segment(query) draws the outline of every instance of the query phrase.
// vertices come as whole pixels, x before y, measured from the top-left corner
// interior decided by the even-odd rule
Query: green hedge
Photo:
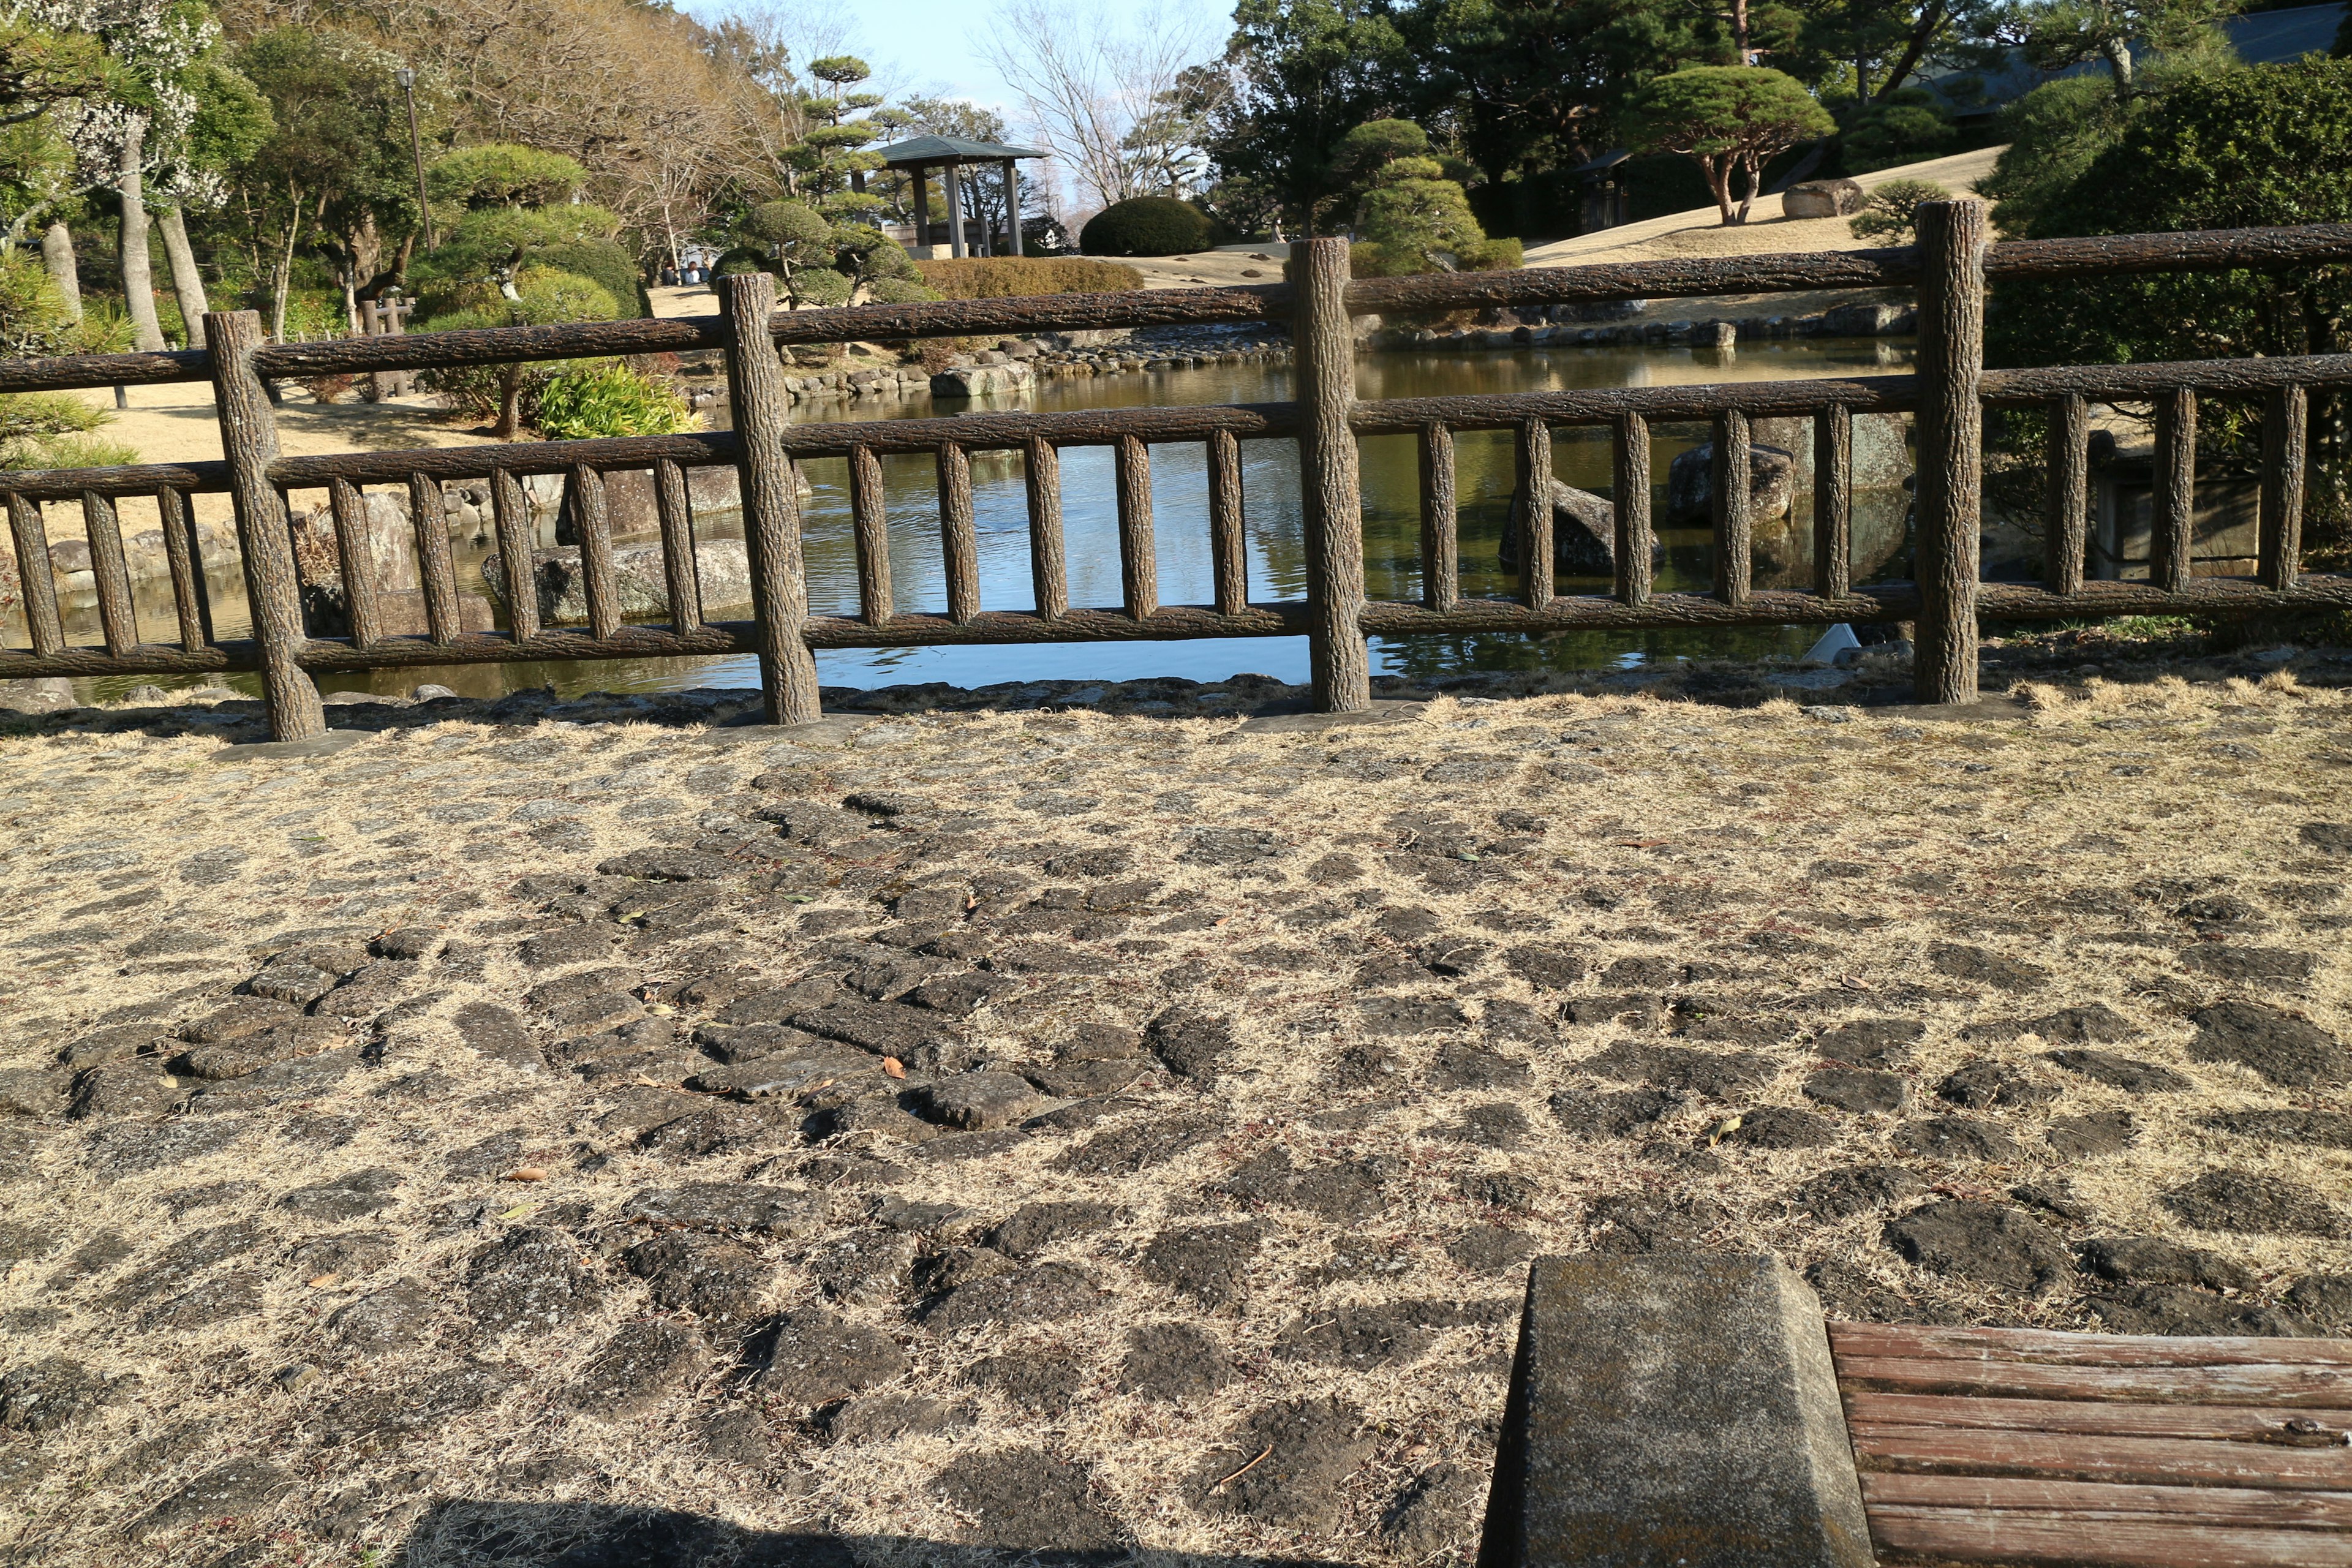
[[[1143,276],[1130,266],[1099,260],[1065,258],[995,258],[917,259],[914,264],[925,286],[944,299],[980,299],[1131,290],[1144,287]]]

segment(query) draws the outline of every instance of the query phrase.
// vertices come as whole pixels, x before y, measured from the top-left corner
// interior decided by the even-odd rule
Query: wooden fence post
[[[774,724],[806,723],[820,717],[817,671],[804,636],[807,606],[795,480],[782,437],[788,419],[789,396],[769,324],[774,307],[773,278],[762,271],[735,275],[719,280],[727,325],[725,358],[733,425],[740,443],[740,482],[766,718]]]
[[[1293,329],[1297,367],[1302,500],[1309,613],[1309,647],[1313,702],[1318,712],[1362,711],[1370,706],[1368,647],[1360,624],[1365,592],[1359,457],[1349,416],[1354,398],[1354,342],[1343,296],[1349,278],[1349,244],[1339,237],[1296,241],[1290,250],[1299,293]]]
[[[307,637],[288,510],[267,472],[279,452],[269,391],[253,370],[253,356],[265,340],[257,312],[209,312],[204,317],[222,447],[231,473],[231,491],[272,737],[279,742],[310,739],[326,732],[320,693],[297,661]]]
[[[1981,488],[1981,411],[1979,393],[1983,352],[1986,208],[1977,200],[1922,203],[1916,215],[1921,278],[1918,294],[1916,515],[1916,574],[1921,598],[1916,637],[1914,688],[1916,700],[1926,704],[1970,703],[1979,696],[1979,653],[1976,604],[1979,568]]]

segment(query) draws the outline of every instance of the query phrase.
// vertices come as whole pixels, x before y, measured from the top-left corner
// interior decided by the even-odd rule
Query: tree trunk
[[[42,237],[42,251],[45,264],[52,281],[67,305],[70,319],[79,321],[82,316],[76,258],[69,229],[64,221],[56,221],[47,226]]]
[[[1748,0],[1731,0],[1730,16],[1738,56],[1737,63],[1745,66],[1752,64],[1749,45],[1750,35]]]
[[[302,224],[301,195],[299,185],[289,183],[289,217],[285,246],[273,268],[271,341],[281,343],[285,339],[285,322],[290,279],[291,261]]]
[[[1740,154],[1738,166],[1745,178],[1745,186],[1738,212],[1738,222],[1743,226],[1748,219],[1753,201],[1760,184],[1760,162],[1753,153]]]
[[[210,308],[198,265],[185,230],[183,205],[175,201],[163,213],[160,223],[173,289],[188,331],[188,346],[194,350],[206,347],[203,319]]]
[[[132,115],[125,121],[118,188],[121,199],[120,260],[127,307],[134,330],[134,346],[141,352],[158,352],[167,347],[154,304],[147,215],[143,204],[142,145],[148,122],[143,115]]]
[[[2119,100],[2129,97],[2133,89],[2134,62],[2127,43],[2120,37],[2111,37],[2102,41],[2099,47],[2101,54],[2110,67],[2116,96]]]
[[[1729,195],[1730,154],[1703,156],[1700,161],[1709,187],[1718,205],[1722,226],[1732,226],[1741,221],[1734,216]]]
[[[1884,101],[1900,87],[1920,62],[1949,12],[1944,0],[1934,0],[1923,8],[1919,21],[1907,38],[1904,51],[1875,92],[1874,100]]]
[[[520,429],[520,400],[522,380],[522,370],[520,364],[510,364],[501,368],[501,395],[500,410],[492,433],[499,440],[513,440]]]

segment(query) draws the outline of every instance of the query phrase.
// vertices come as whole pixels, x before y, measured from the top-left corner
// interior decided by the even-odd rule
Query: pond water
[[[1744,344],[1736,351],[1610,347],[1370,355],[1359,361],[1359,395],[1364,399],[1880,374],[1909,368],[1909,342],[1806,340]],[[1252,671],[1296,683],[1307,678],[1304,637],[1145,643],[828,650],[816,655],[824,684],[861,688],[936,680],[969,687],[1009,680],[1181,676],[1208,681]],[[1738,630],[1597,631],[1551,635],[1495,634],[1373,640],[1373,671],[1421,677],[1472,669],[1630,668],[1678,658],[1801,652],[1819,628],[1781,627]],[[1144,405],[1275,402],[1294,395],[1290,366],[1248,363],[1045,381],[1013,398],[937,406],[921,397],[893,405],[825,403],[805,420],[928,416],[958,407],[1070,410]],[[756,686],[756,662],[747,657],[449,666],[321,678],[324,689],[403,691],[428,680],[478,697],[550,684],[560,693]],[[1287,439],[1242,443],[1250,596],[1258,603],[1302,599],[1305,581],[1296,445]],[[1416,443],[1397,436],[1362,442],[1367,572],[1372,597],[1412,601],[1421,595]],[[1153,448],[1152,489],[1161,603],[1207,603],[1212,597],[1204,449],[1189,444]],[[1511,435],[1468,431],[1457,437],[1461,580],[1465,595],[1510,595],[1517,580],[1498,561],[1514,483]],[[1116,606],[1120,598],[1112,455],[1108,448],[1070,448],[1062,457],[1070,604]],[[1032,608],[1023,463],[1017,454],[974,454],[971,464],[983,607]],[[919,455],[883,458],[896,602],[901,610],[945,610],[933,461]],[[857,600],[845,461],[806,464],[814,494],[803,498],[804,549],[813,611],[855,615]],[[1656,580],[1662,589],[1705,589],[1713,572],[1706,529],[1666,525],[1665,486],[1673,458],[1706,439],[1705,425],[1661,425],[1654,429],[1653,486],[1663,550]],[[1555,473],[1569,484],[1607,494],[1612,475],[1604,430],[1556,430]],[[224,637],[246,635],[241,581],[234,569],[213,577],[216,631]],[[1902,493],[1857,496],[1857,538],[1868,531],[1867,513],[1900,545]],[[140,584],[142,626],[152,637],[173,625],[163,584]],[[464,585],[478,593],[488,541],[458,542]],[[1807,479],[1797,484],[1792,549],[1801,557],[1811,512]],[[701,538],[740,537],[740,514],[698,515]],[[91,697],[118,696],[138,678],[78,683]],[[1757,581],[1804,563],[1769,560],[1759,534]],[[71,616],[78,640],[96,640],[95,616],[85,610]],[[1858,561],[1856,581],[1905,574],[1897,558],[1874,574]],[[1783,444],[1808,453],[1811,437],[1801,421]],[[1562,580],[1562,592],[1606,592],[1606,583]]]

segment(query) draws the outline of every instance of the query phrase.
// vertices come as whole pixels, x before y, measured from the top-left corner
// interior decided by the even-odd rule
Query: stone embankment
[[[336,705],[331,740],[289,752],[223,747],[250,719],[233,703],[54,714],[0,733],[0,891],[11,911],[0,1013],[0,1491],[45,1568],[152,1562],[933,1562],[979,1549],[1461,1564],[1474,1548],[1529,1258],[1714,1247],[1783,1258],[1845,1318],[2267,1335],[2352,1331],[2346,872],[2352,705],[2309,658],[2263,678],[2049,684],[1961,715],[1552,695],[1390,704],[1356,723],[1260,712],[1273,682],[1222,682],[1223,710],[1023,712],[924,698],[784,732],[726,723],[749,699]]]

